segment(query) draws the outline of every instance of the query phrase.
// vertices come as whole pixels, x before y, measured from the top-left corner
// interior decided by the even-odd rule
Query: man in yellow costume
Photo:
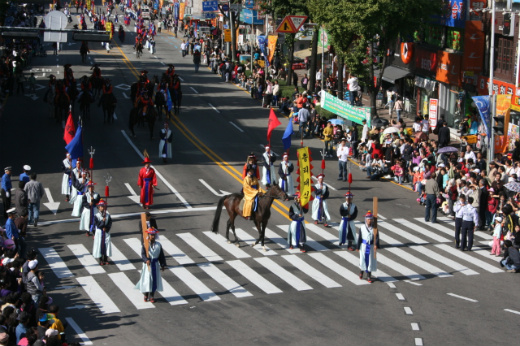
[[[252,216],[252,212],[256,210],[258,190],[259,186],[258,180],[255,174],[255,169],[249,169],[243,183],[244,204],[243,211],[243,217],[249,220]]]

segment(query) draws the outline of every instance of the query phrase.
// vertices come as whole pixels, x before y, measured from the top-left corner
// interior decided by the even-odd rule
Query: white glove
[[[10,192],[8,191],[6,191],[6,197],[9,198],[10,196]]]

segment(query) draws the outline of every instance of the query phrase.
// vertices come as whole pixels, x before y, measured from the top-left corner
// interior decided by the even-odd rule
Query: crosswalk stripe
[[[359,268],[360,262],[359,256],[357,256],[352,253],[345,251],[335,251],[334,253],[347,261],[353,265]],[[378,268],[376,272],[372,275],[376,274],[377,279],[383,282],[390,283],[400,281],[395,278],[387,274]],[[360,281],[358,277],[358,284],[367,284],[367,282],[365,281]]]
[[[501,256],[497,256],[493,254],[491,254],[489,246],[476,246],[474,245],[472,249],[473,252],[492,260],[497,262],[498,264],[497,258],[503,257]]]
[[[216,266],[212,263],[202,263],[197,265],[217,282],[231,293],[238,298],[249,297],[253,295],[223,272]]]
[[[327,251],[331,250],[329,248],[314,240],[309,236],[308,231],[306,235],[307,240],[305,244],[307,246],[315,250],[316,251]],[[278,225],[277,227],[284,231],[284,232],[288,233],[289,225]],[[304,226],[307,227],[307,226],[308,225]]]
[[[347,269],[343,266],[339,264],[335,261],[327,257],[323,254],[319,253],[310,253],[308,255],[317,261],[324,266],[325,266],[335,272],[339,275],[352,283],[356,285],[363,285],[368,283],[364,281],[360,281],[358,276]]]
[[[410,248],[419,252],[431,259],[435,260],[440,263],[455,270],[456,271],[460,272],[465,275],[479,275],[479,273],[473,270],[466,267],[459,263],[452,260],[433,251],[424,246],[412,246]]]
[[[164,251],[174,258],[180,265],[192,264],[196,263],[194,261],[175,245],[169,240],[164,236],[161,235],[158,241],[161,245]]]
[[[234,260],[226,263],[233,268],[249,281],[255,285],[267,294],[271,294],[282,293],[282,291],[267,280],[262,276],[258,274],[258,273],[243,262],[239,260]]]
[[[312,290],[313,288],[300,279],[290,272],[285,269],[269,258],[265,257],[255,258],[256,261],[262,265],[267,269],[283,280],[294,288],[299,291],[306,290]]]
[[[450,229],[441,225],[437,222],[437,223],[426,222],[424,219],[420,218],[415,218],[415,220],[425,225],[427,225],[450,236],[454,236],[454,229]]]
[[[438,221],[437,223],[433,223],[427,222],[420,218],[416,218],[414,219],[421,222],[421,223],[429,225],[434,228],[449,235],[453,236],[454,234],[454,221],[450,220],[451,222],[449,225],[446,221],[441,223]],[[491,235],[481,232],[474,232],[474,236],[482,238],[486,240],[491,240],[493,239]],[[452,227],[449,227],[444,225],[448,225]]]
[[[400,248],[393,247],[384,249],[389,252],[394,254],[402,259],[414,264],[415,265],[438,277],[451,277],[454,276],[441,269],[413,255],[412,255]]]
[[[75,275],[70,271],[65,263],[58,254],[53,248],[39,248],[39,251],[57,277],[61,279],[71,277]]]
[[[314,224],[310,223],[309,223],[305,225],[305,226],[308,230],[314,233],[333,244],[337,245],[339,240],[336,234],[336,237],[331,233]],[[339,225],[338,228],[339,230]]]
[[[136,268],[135,267],[121,252],[114,244],[111,245],[112,249],[112,256],[110,257],[111,261],[113,261],[121,271],[131,270],[135,270]]]
[[[419,238],[403,230],[388,224],[385,224],[384,227],[387,228],[397,234],[404,236],[408,239],[418,244],[426,243],[428,242],[420,242],[416,240]],[[438,234],[424,228],[421,228],[419,231],[421,234],[436,241],[441,243],[446,242],[452,241],[448,239],[439,235]],[[417,230],[419,226],[407,220],[399,218],[400,219],[394,219],[394,221],[401,225],[413,230]]]
[[[82,339],[82,345],[93,345],[92,341],[91,341],[74,320],[73,318],[69,317],[65,317],[65,319],[70,327],[73,328],[76,333],[78,337]]]
[[[436,244],[435,246],[449,253],[454,256],[471,263],[489,272],[494,273],[498,273],[503,271],[497,266],[491,265],[470,255],[459,250],[449,246],[445,244]]]
[[[108,274],[108,275],[119,289],[138,310],[143,309],[156,308],[152,303],[143,301],[143,295],[139,290],[135,289],[135,283],[132,283],[130,279],[122,271],[117,273],[112,273]]]
[[[281,237],[273,231],[267,228],[265,230],[265,236],[271,240],[273,242],[279,245],[279,249],[288,251],[289,253],[294,254],[299,253],[300,251],[297,246],[294,249],[290,250],[287,242],[286,239]]]
[[[162,279],[163,291],[159,292],[158,293],[171,305],[181,305],[188,304],[188,302],[169,284],[166,280]]]
[[[295,267],[315,280],[324,286],[328,288],[342,287],[341,285],[307,263],[301,259],[302,256],[289,255],[285,255],[281,257],[289,262]]]
[[[96,260],[89,252],[84,245],[80,244],[72,244],[67,246],[74,254],[87,271],[92,275],[105,273],[105,271]]]
[[[218,234],[216,234],[210,231],[207,231],[203,232],[206,236],[212,240],[222,248],[228,252],[236,258],[240,259],[241,258],[247,258],[251,257],[251,256],[237,246],[230,244],[227,243],[227,239],[223,236]]]
[[[377,260],[378,264],[382,264],[403,275],[406,276],[412,280],[421,280],[425,279],[425,277],[421,275],[399,263],[383,255],[378,250],[377,255]]]
[[[193,235],[189,233],[182,233],[176,235],[187,243],[191,247],[204,257],[210,262],[215,261],[223,261],[222,257],[217,254]]]
[[[220,298],[203,283],[196,277],[184,267],[180,266],[176,266],[174,267],[170,267],[169,270],[188,286],[192,290],[204,301],[220,300]]]
[[[238,238],[242,241],[252,245],[257,240],[251,236],[245,231],[243,229],[237,228],[235,229]],[[271,250],[266,244],[265,246],[266,250],[265,252],[259,244],[252,248],[259,252],[265,256],[269,256],[276,255],[278,254],[276,252]]]
[[[121,312],[104,290],[102,289],[92,276],[88,276],[82,277],[75,278],[82,287],[90,298],[97,306],[100,310],[102,314],[118,313]]]

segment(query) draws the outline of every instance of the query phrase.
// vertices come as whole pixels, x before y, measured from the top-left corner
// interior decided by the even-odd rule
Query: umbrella
[[[344,120],[340,119],[330,119],[327,121],[331,122],[334,125],[344,125]]]
[[[449,153],[456,152],[460,151],[456,148],[451,146],[445,146],[447,147],[440,148],[438,151],[439,155],[441,153]]]
[[[520,183],[516,182],[517,181],[513,181],[508,183],[504,186],[504,187],[509,190],[515,192],[520,192]]]
[[[387,135],[385,134],[398,133],[399,131],[399,129],[395,127],[390,127],[386,128],[383,132],[383,134]]]

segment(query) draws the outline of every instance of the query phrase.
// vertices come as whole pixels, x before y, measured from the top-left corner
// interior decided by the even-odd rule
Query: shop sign
[[[483,31],[483,23],[480,21],[466,21],[466,28],[464,38],[464,48],[463,67],[464,71],[474,71],[476,72],[481,71],[483,63],[485,51],[485,35]]]
[[[450,27],[455,27],[464,28],[465,24],[466,16],[466,9],[464,0],[450,0],[445,3],[447,7],[445,12],[446,14],[444,18],[444,25]]]
[[[462,58],[461,55],[456,54],[443,51],[438,51],[437,64],[436,78],[438,81],[452,85],[461,86],[461,62]]]
[[[429,100],[429,113],[428,117],[430,125],[430,126],[434,131],[437,126],[438,118],[438,99],[433,99],[433,98]]]
[[[437,52],[432,52],[424,50],[418,48],[415,51],[415,65],[416,69],[422,70],[426,71],[430,73],[435,73],[437,68]]]

